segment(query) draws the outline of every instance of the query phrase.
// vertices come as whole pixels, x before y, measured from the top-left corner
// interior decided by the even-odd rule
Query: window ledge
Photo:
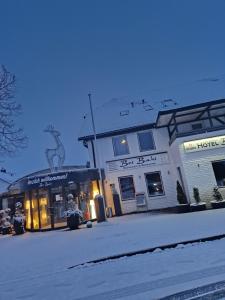
[[[148,199],[153,200],[158,200],[160,198],[164,198],[168,197],[165,195],[151,196],[150,196],[148,194]]]
[[[135,197],[134,199],[122,200],[121,200],[123,203],[132,202],[136,201]]]

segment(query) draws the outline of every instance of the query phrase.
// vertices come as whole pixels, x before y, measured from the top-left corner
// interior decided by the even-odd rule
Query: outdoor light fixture
[[[125,144],[126,142],[125,138],[124,140],[123,138],[121,141],[121,144]]]

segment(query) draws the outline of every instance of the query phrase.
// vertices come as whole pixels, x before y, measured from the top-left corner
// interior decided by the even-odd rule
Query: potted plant
[[[201,211],[206,209],[206,203],[201,201],[200,195],[199,193],[199,189],[196,187],[194,187],[193,190],[193,194],[195,201],[195,203],[193,203],[190,205],[191,209],[192,212],[197,211]]]
[[[0,211],[0,223],[1,233],[4,235],[13,233],[12,232],[12,227],[10,221],[11,217],[10,219],[10,215],[11,209],[10,208],[6,208],[6,209]]]
[[[187,198],[179,181],[177,181],[177,188],[176,186],[177,194],[177,200],[179,204],[178,206],[177,204],[176,211],[179,213],[185,213],[190,212],[190,205],[187,200]]]
[[[67,226],[68,226],[70,230],[78,229],[80,224],[81,224],[83,216],[82,211],[78,209],[78,205],[77,204],[74,200],[74,198],[72,194],[69,194],[68,196],[67,209],[64,214],[67,219]]]
[[[219,190],[218,186],[215,186],[213,189],[213,196],[215,200],[213,200],[210,202],[213,209],[221,208],[225,208],[225,200],[223,200],[223,198]]]
[[[16,235],[23,234],[25,233],[25,218],[22,207],[22,203],[21,202],[17,202],[15,205],[15,214],[13,218],[13,224],[14,230]]]

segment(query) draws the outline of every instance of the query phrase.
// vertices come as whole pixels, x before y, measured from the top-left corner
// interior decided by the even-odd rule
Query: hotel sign
[[[111,172],[136,168],[149,166],[159,164],[169,163],[168,153],[166,152],[161,152],[163,153],[158,153],[150,155],[146,155],[123,159],[110,161],[107,162],[108,171]]]
[[[213,137],[205,139],[195,140],[187,142],[184,143],[184,149],[186,153],[194,152],[198,151],[207,150],[218,148],[225,147],[225,136],[216,136],[218,137]]]

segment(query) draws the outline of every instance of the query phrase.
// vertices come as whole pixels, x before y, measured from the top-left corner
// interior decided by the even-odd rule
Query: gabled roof
[[[155,128],[164,127],[168,126],[171,119],[174,115],[181,118],[188,118],[187,116],[189,115],[189,121],[193,121],[191,120],[195,117],[192,117],[203,112],[206,108],[210,108],[213,110],[220,108],[220,112],[223,108],[225,113],[225,99],[217,99],[219,100],[208,101],[186,106],[178,106],[173,109],[169,109],[165,108],[164,110],[159,110],[156,114],[156,111],[149,114],[149,123],[140,124],[133,126],[125,127],[113,130],[107,130],[96,134],[97,139],[102,138],[129,133],[148,129]],[[88,135],[83,135],[78,138],[79,141],[83,141],[94,140],[94,134],[90,134]]]

